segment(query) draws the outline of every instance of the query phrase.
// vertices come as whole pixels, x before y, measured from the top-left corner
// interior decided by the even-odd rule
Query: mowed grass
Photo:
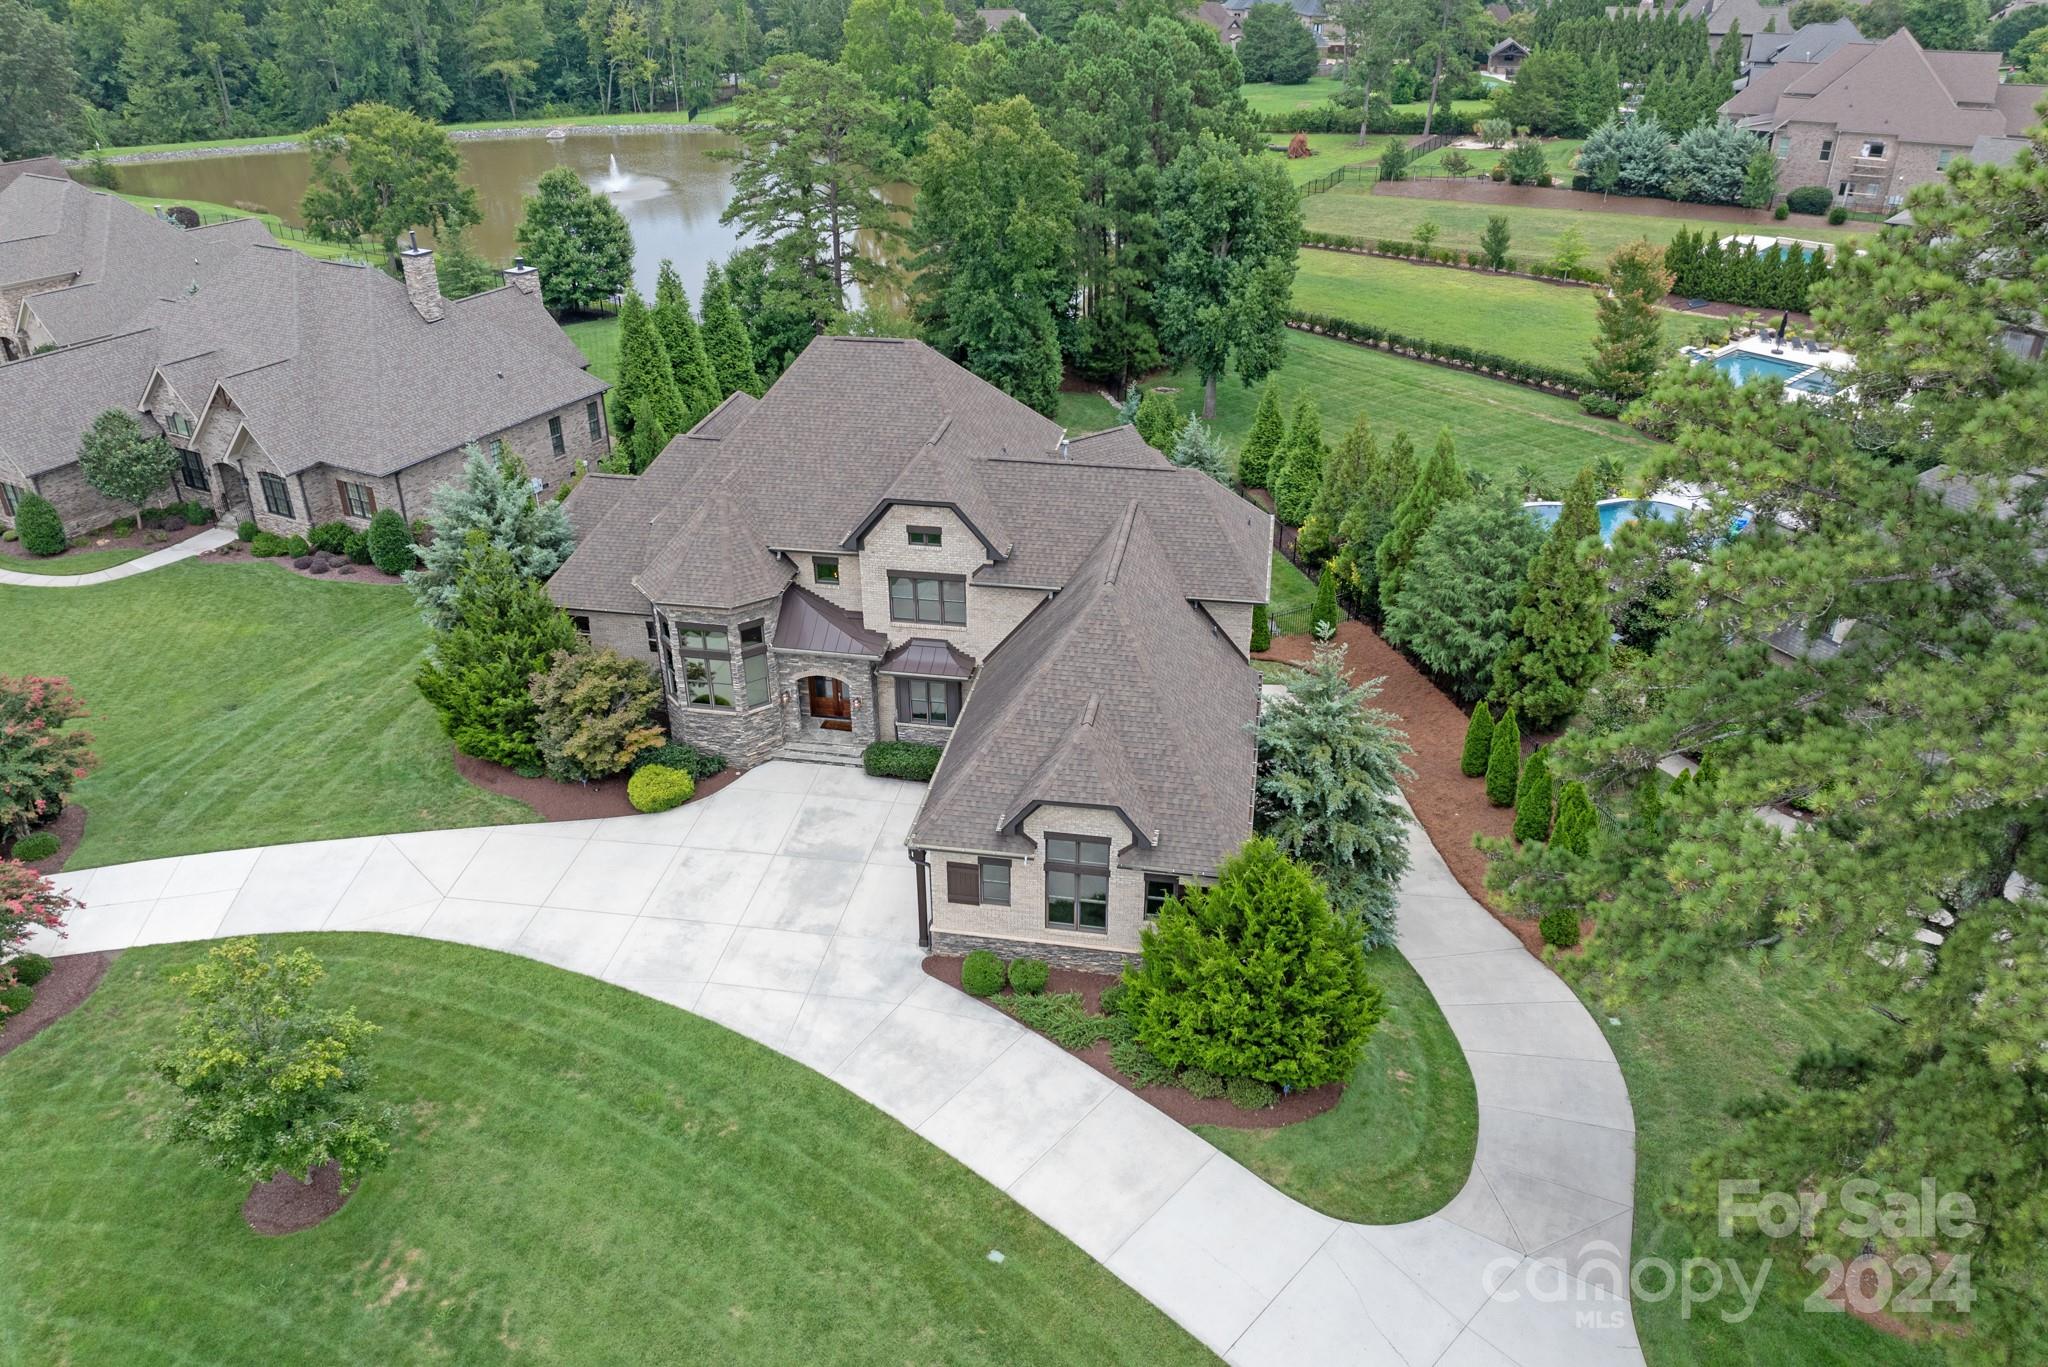
[[[1454,149],[1466,159],[1472,172],[1488,172],[1504,158],[1510,149],[1504,148],[1440,148],[1418,159],[1411,167],[1415,174],[1446,174],[1442,164]],[[1572,164],[1583,144],[1583,139],[1554,138],[1541,140],[1547,165],[1560,183],[1568,184]]]
[[[1309,633],[1317,585],[1290,561],[1276,550],[1271,555],[1269,603],[1269,626],[1273,636],[1305,634]]]
[[[1342,1219],[1380,1224],[1418,1219],[1443,1207],[1463,1188],[1477,1147],[1476,1091],[1464,1055],[1433,997],[1404,957],[1391,946],[1368,955],[1368,969],[1385,994],[1386,1011],[1337,1107],[1321,1116],[1273,1131],[1196,1127],[1205,1138],[1275,1186],[1323,1213]]]
[[[1593,290],[1340,252],[1305,249],[1300,253],[1292,303],[1297,309],[1349,319],[1432,340],[1484,349],[1536,364],[1583,370],[1596,335],[1598,294]],[[1671,349],[1695,340],[1713,320],[1667,311],[1663,316],[1665,334]]]
[[[1869,225],[1828,226],[1819,220],[1804,219],[1767,230],[1663,216],[1491,205],[1371,194],[1371,182],[1345,183],[1328,192],[1303,199],[1304,223],[1309,229],[1347,234],[1368,239],[1412,237],[1415,225],[1428,218],[1440,227],[1439,247],[1475,250],[1491,214],[1506,214],[1512,235],[1510,253],[1523,258],[1548,258],[1566,228],[1575,227],[1601,262],[1623,244],[1643,239],[1665,246],[1680,229],[1709,228],[1729,233],[1775,231],[1787,236],[1841,242],[1872,230]]]
[[[196,944],[127,950],[79,1011],[0,1061],[0,1112],[28,1143],[1,1169],[0,1340],[35,1362],[266,1364],[460,1362],[950,1363],[1211,1361],[1197,1343],[1097,1263],[956,1161],[844,1089],[720,1026],[590,978],[480,949],[386,935],[318,935],[274,938],[268,946],[310,948],[329,969],[321,995],[375,1023],[373,1096],[401,1110],[397,1151],[328,1222],[281,1239],[256,1237],[239,1217],[247,1184],[208,1170],[161,1138],[172,1101],[145,1066],[149,1050],[169,1036],[181,998],[166,976],[201,957]]]
[[[556,127],[673,126],[698,126],[723,124],[734,116],[734,107],[729,101],[703,109],[694,119],[681,112],[614,112],[610,114],[587,114],[546,118],[490,119],[440,125],[447,132],[481,131],[508,128],[521,129],[544,129]],[[248,148],[302,140],[305,133],[283,132],[274,134],[169,143],[130,145],[105,149],[107,157],[115,157],[153,153]]]
[[[1526,462],[1546,477],[1561,482],[1603,455],[1633,470],[1652,444],[1621,425],[1587,416],[1571,401],[1522,387],[1291,330],[1287,337],[1287,360],[1274,374],[1290,420],[1296,395],[1306,391],[1318,403],[1325,441],[1338,442],[1360,413],[1368,415],[1381,444],[1405,429],[1420,455],[1427,456],[1439,428],[1449,426],[1462,464],[1503,480]],[[1228,376],[1219,382],[1216,429],[1234,454],[1249,430],[1260,392]],[[1078,434],[1114,424],[1115,408],[1094,394],[1063,394],[1059,419]],[[1174,387],[1176,401],[1185,414],[1201,412],[1200,378],[1185,369],[1147,378],[1147,385]]]
[[[1290,112],[1323,104],[1339,96],[1344,88],[1341,78],[1316,76],[1297,84],[1284,84],[1268,82],[1248,82],[1241,85],[1240,92],[1253,113],[1263,116]]]
[[[618,378],[619,322],[615,316],[563,324],[563,330],[588,360],[591,373],[604,380],[615,383]]]
[[[254,212],[227,205],[186,198],[120,194],[128,202],[150,210],[173,206],[183,206],[198,212],[209,226],[221,219],[253,218],[262,222],[279,244],[316,258],[364,263],[377,253],[378,248],[341,243],[330,243],[312,240],[299,230],[289,229],[277,214],[266,212]]]
[[[1618,1005],[1603,1004],[1597,990],[1580,989],[1595,1019],[1601,1022],[1623,1071],[1635,1114],[1637,1171],[1634,1258],[1664,1258],[1676,1267],[1688,1258],[1723,1259],[1737,1251],[1668,1216],[1668,1203],[1692,1181],[1691,1163],[1737,1131],[1730,1107],[1766,1091],[1790,1092],[1790,1068],[1803,1051],[1830,1042],[1854,1043],[1868,1034],[1859,1007],[1812,972],[1781,954],[1771,959],[1732,959],[1715,966],[1697,981]],[[1720,1303],[1698,1306],[1685,1318],[1678,1299],[1635,1299],[1635,1321],[1648,1361],[1661,1367],[1934,1367],[1945,1359],[1930,1347],[1881,1333],[1846,1315],[1807,1313],[1800,1301],[1815,1285],[1795,1261],[1779,1259],[1755,1315],[1741,1324],[1724,1323]],[[1752,1260],[1743,1275],[1753,1281],[1757,1268]],[[1741,1299],[1731,1295],[1724,1307],[1734,1311]]]
[[[526,805],[473,787],[455,772],[446,740],[412,680],[429,640],[408,592],[399,587],[317,581],[267,564],[210,565],[187,561],[114,583],[56,592],[32,587],[0,587],[0,674],[68,676],[88,710],[99,767],[77,785],[72,800],[89,811],[85,837],[67,867],[78,868],[229,848],[387,832],[535,820]]]
[[[1272,151],[1267,154],[1280,164],[1294,183],[1299,185],[1347,167],[1376,166],[1385,143],[1377,138],[1362,148],[1358,146],[1354,135],[1339,134],[1303,134],[1312,155],[1292,160],[1282,151]],[[1268,135],[1269,146],[1283,148],[1291,142],[1292,134]]]
[[[60,577],[85,574],[114,567],[153,552],[154,548],[136,547],[98,550],[79,550],[48,558],[9,554],[0,556],[0,570],[54,577]]]

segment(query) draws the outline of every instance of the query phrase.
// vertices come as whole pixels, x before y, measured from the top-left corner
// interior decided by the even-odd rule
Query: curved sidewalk
[[[76,575],[23,573],[0,568],[0,585],[36,588],[74,588],[91,586],[127,578],[191,558],[235,541],[237,537],[233,528],[215,527],[176,544],[106,569]]]
[[[1401,1226],[1357,1226],[1325,1217],[1278,1192],[1191,1132],[997,1011],[926,976],[913,940],[914,882],[901,843],[924,789],[846,769],[772,762],[722,791],[669,813],[595,821],[414,833],[195,855],[58,875],[87,904],[54,954],[243,934],[326,929],[413,934],[507,950],[620,984],[721,1022],[838,1081],[969,1166],[1072,1240],[1232,1363],[1353,1363],[1411,1367],[1587,1367],[1642,1363],[1627,1300],[1601,1288],[1625,1285],[1634,1171],[1632,1110],[1606,1040],[1570,990],[1461,890],[1418,828],[1402,899],[1402,948],[1433,991],[1470,1059],[1480,1103],[1478,1156],[1465,1189],[1442,1213]]]

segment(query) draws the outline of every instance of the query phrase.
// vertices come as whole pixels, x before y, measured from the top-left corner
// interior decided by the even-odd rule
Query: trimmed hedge
[[[688,744],[673,742],[638,752],[629,763],[629,772],[636,772],[650,765],[659,765],[681,771],[690,775],[693,780],[701,781],[725,770],[728,766],[725,757],[719,754],[702,750]]]
[[[15,526],[22,546],[32,554],[39,556],[55,556],[67,549],[68,543],[60,516],[46,499],[31,491],[20,496],[16,503]]]
[[[863,768],[868,775],[928,782],[936,769],[941,753],[939,746],[905,742],[875,742],[864,749],[862,756]]]
[[[1538,280],[1564,281],[1589,286],[1600,286],[1606,283],[1605,274],[1594,268],[1581,266],[1560,272],[1545,262],[1509,257],[1507,268],[1497,271],[1487,265],[1482,252],[1430,247],[1418,242],[1399,239],[1368,239],[1346,234],[1317,230],[1305,230],[1301,236],[1302,246],[1489,271],[1495,274],[1510,274]]]
[[[1568,392],[1574,397],[1594,388],[1592,379],[1583,372],[1536,364],[1471,347],[1402,334],[1367,323],[1326,315],[1291,310],[1287,318],[1291,326],[1343,340],[1479,372],[1518,383]]]
[[[1833,196],[1825,186],[1802,186],[1791,190],[1785,195],[1784,202],[1791,212],[1813,215],[1825,215],[1833,205]]]
[[[60,847],[60,841],[54,833],[45,831],[28,835],[17,841],[10,856],[19,862],[30,863],[45,859],[55,854]]]
[[[965,956],[962,966],[961,981],[963,990],[976,997],[991,997],[1003,987],[1005,975],[1003,963],[992,951],[974,950]]]
[[[628,797],[635,809],[643,813],[663,812],[686,803],[693,796],[695,785],[688,773],[661,765],[647,765],[632,775],[628,782]]]
[[[51,960],[39,954],[24,953],[10,960],[3,968],[13,969],[19,983],[33,988],[47,978],[53,967]]]

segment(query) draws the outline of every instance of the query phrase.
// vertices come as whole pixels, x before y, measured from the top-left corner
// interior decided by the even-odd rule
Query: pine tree
[[[1401,580],[1431,522],[1444,505],[1470,496],[1470,481],[1459,466],[1450,429],[1441,428],[1432,455],[1396,511],[1393,525],[1376,550],[1380,602],[1383,606],[1398,594]]]
[[[1325,564],[1319,577],[1312,613],[1312,629],[1320,635],[1326,630],[1333,632],[1343,619],[1337,605],[1334,574],[1331,567]]]
[[[1293,423],[1288,436],[1283,463],[1275,481],[1274,493],[1277,515],[1284,524],[1298,527],[1307,519],[1319,492],[1322,473],[1328,454],[1321,436],[1320,413],[1312,397],[1304,392],[1297,401]]]
[[[680,430],[687,431],[719,404],[721,397],[716,373],[706,352],[685,291],[673,264],[665,258],[660,264],[652,319],[662,338],[682,404],[683,420]]]
[[[753,344],[746,325],[734,304],[725,277],[714,262],[707,270],[706,282],[700,298],[702,323],[700,334],[709,361],[716,377],[720,400],[740,391],[758,397],[765,389],[755,363]]]
[[[1572,780],[1563,785],[1557,807],[1556,817],[1550,843],[1557,848],[1582,858],[1590,855],[1597,822],[1597,815],[1583,782]]]
[[[1169,455],[1172,463],[1183,468],[1198,470],[1226,486],[1230,484],[1226,450],[1213,431],[1197,419],[1190,418],[1182,428]]]
[[[644,471],[678,433],[684,430],[685,404],[675,384],[675,374],[660,333],[636,290],[628,289],[620,314],[619,378],[610,395],[613,435],[628,474]]]
[[[1495,725],[1490,706],[1483,701],[1474,708],[1465,738],[1461,756],[1460,769],[1463,775],[1474,778],[1484,778],[1490,760],[1492,737]]]
[[[1519,778],[1515,799],[1515,819],[1512,830],[1512,839],[1523,842],[1548,840],[1552,817],[1553,787],[1548,765],[1547,747],[1541,747],[1532,753]]]
[[[1665,347],[1660,304],[1672,286],[1672,277],[1663,268],[1663,254],[1644,240],[1623,246],[1611,259],[1608,273],[1609,289],[1597,300],[1598,336],[1587,369],[1598,390],[1624,402],[1644,394],[1663,359]]]
[[[1335,546],[1345,514],[1359,500],[1381,459],[1367,416],[1360,414],[1339,446],[1331,452],[1324,469],[1313,508],[1304,524],[1298,544],[1298,553],[1311,563],[1319,562]]]
[[[1494,728],[1490,743],[1490,752],[1485,778],[1486,795],[1490,804],[1498,808],[1513,805],[1518,786],[1520,766],[1520,738],[1519,725],[1515,710],[1511,705]]]
[[[445,630],[452,624],[458,577],[467,562],[469,535],[479,532],[491,546],[506,553],[515,572],[539,583],[553,574],[575,549],[575,536],[560,501],[535,499],[522,463],[509,451],[494,461],[473,443],[466,448],[462,480],[445,484],[436,492],[426,517],[436,532],[430,544],[418,549],[418,567],[404,572],[404,579],[430,628]],[[410,535],[406,547],[410,564]]]
[[[1558,726],[1576,710],[1587,686],[1605,669],[1611,626],[1605,609],[1603,584],[1582,548],[1599,534],[1597,492],[1591,468],[1582,468],[1567,492],[1558,520],[1532,565],[1512,619],[1513,637],[1495,668],[1494,696],[1514,705],[1542,729]]]
[[[1237,475],[1239,484],[1245,488],[1270,488],[1270,482],[1278,472],[1273,468],[1274,460],[1285,448],[1286,430],[1276,382],[1268,381],[1262,391],[1250,431],[1239,453]]]
[[[1254,605],[1251,631],[1250,648],[1253,653],[1262,653],[1271,649],[1270,615],[1268,605],[1261,603]]]
[[[1347,511],[1337,533],[1342,548],[1335,562],[1341,592],[1366,617],[1377,619],[1384,613],[1377,561],[1377,549],[1393,527],[1397,511],[1419,476],[1412,442],[1403,431],[1396,434],[1383,458],[1370,468],[1366,485]]]

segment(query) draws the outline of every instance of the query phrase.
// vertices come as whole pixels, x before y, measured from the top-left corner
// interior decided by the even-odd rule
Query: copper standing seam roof
[[[774,639],[775,650],[878,658],[887,648],[886,636],[863,627],[860,617],[793,583],[782,594]]]
[[[970,678],[976,662],[945,641],[926,638],[912,638],[886,655],[878,667],[880,673],[931,678]]]

